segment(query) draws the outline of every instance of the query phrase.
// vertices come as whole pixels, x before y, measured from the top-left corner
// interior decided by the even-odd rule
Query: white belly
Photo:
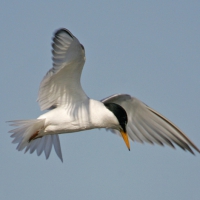
[[[118,124],[118,122],[115,116],[100,102],[93,100],[90,99],[87,103],[82,103],[78,105],[72,106],[69,108],[63,107],[59,107],[52,110],[40,116],[39,119],[44,119],[45,117],[45,124],[43,132],[43,134],[53,134],[68,133],[81,131],[96,128],[115,128],[116,124]]]

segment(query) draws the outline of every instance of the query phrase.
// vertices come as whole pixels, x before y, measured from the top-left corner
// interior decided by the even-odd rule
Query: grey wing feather
[[[171,122],[163,116],[139,100],[127,94],[116,94],[102,100],[103,103],[115,103],[121,105],[126,111],[128,116],[127,131],[129,136],[133,141],[137,141],[141,143],[146,142],[151,144],[155,143],[163,146],[165,144],[175,149],[173,143],[177,145],[183,149],[183,150],[187,150],[193,154],[194,153],[191,147],[195,149],[196,151],[200,153],[200,151],[194,143],[177,127]]]

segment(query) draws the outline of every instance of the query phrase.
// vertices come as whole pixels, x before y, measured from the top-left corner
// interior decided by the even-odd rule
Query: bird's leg
[[[40,132],[38,131],[37,131],[30,137],[29,142],[30,142],[37,137],[38,133]]]

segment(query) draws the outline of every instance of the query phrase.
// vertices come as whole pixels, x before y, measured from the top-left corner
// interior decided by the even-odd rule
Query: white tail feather
[[[16,149],[21,152],[24,148],[26,148],[24,152],[25,154],[29,150],[31,154],[35,151],[36,151],[38,156],[40,156],[43,151],[47,159],[48,159],[50,155],[52,147],[53,144],[56,153],[62,162],[63,162],[62,154],[60,145],[59,136],[57,135],[46,135],[40,138],[39,138],[29,141],[32,135],[38,131],[39,131],[44,127],[44,123],[45,119],[35,119],[31,120],[21,120],[9,121],[10,125],[12,126],[16,126],[18,127],[8,132],[10,133],[14,133],[10,137],[14,138],[13,143],[18,143],[18,145]]]

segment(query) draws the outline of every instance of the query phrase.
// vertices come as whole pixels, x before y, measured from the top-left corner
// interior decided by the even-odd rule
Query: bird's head
[[[115,115],[119,123],[118,132],[119,130],[125,142],[128,149],[130,150],[130,146],[128,138],[128,135],[126,131],[126,126],[128,122],[128,119],[127,114],[124,108],[121,106],[115,103],[104,103],[104,104],[107,108],[108,109]]]

